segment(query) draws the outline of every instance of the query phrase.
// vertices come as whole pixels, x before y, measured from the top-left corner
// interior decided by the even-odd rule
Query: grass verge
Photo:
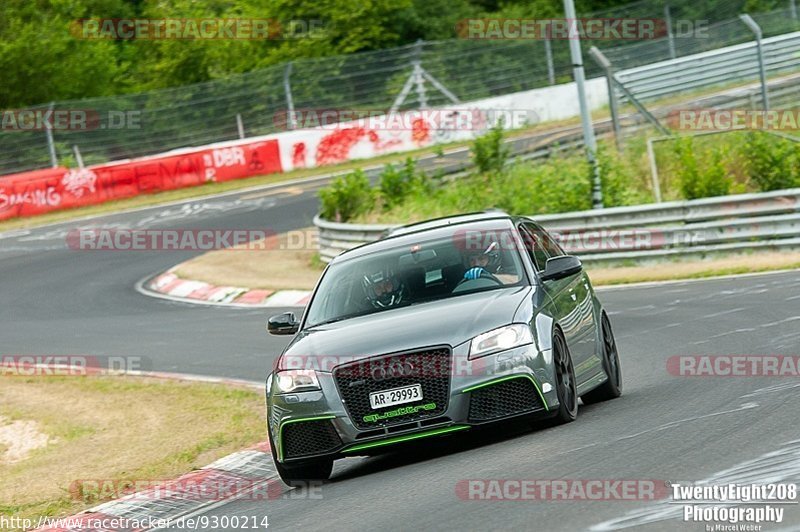
[[[677,261],[670,261],[644,266],[588,267],[587,270],[595,286],[624,284],[642,282],[706,278],[727,275],[764,272],[780,270],[800,269],[800,252],[764,252],[749,254],[738,254],[706,259],[700,259]]]
[[[35,426],[39,435],[46,435],[47,445],[30,451],[24,459],[16,461],[5,460],[0,456],[0,515],[30,518],[71,514],[103,502],[92,497],[80,499],[70,493],[70,484],[80,480],[148,480],[169,479],[203,466],[221,457],[264,440],[265,432],[263,396],[255,390],[200,383],[188,383],[122,376],[74,377],[62,376],[14,377],[4,376],[0,388],[0,420]]]
[[[273,290],[309,290],[313,288],[326,265],[319,259],[315,246],[307,245],[316,241],[317,232],[315,228],[305,228],[291,233],[295,235],[302,235],[303,242],[295,246],[289,246],[287,232],[278,236],[275,245],[265,245],[268,249],[252,249],[260,247],[256,243],[229,249],[213,251],[201,255],[179,265],[175,272],[180,277],[185,279],[200,280],[218,286],[234,286],[250,288],[263,288]]]

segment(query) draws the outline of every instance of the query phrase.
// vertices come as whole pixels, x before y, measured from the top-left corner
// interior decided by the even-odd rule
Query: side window
[[[545,268],[546,262],[549,257],[540,239],[540,235],[536,232],[529,230],[528,225],[524,224],[519,227],[521,236],[527,252],[538,271],[543,271]]]
[[[539,226],[532,224],[524,224],[532,231],[539,235],[539,238],[545,250],[549,257],[561,256],[566,254],[556,241],[554,240],[552,236]]]

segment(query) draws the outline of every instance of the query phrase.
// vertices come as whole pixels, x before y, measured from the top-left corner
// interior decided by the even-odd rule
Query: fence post
[[[740,18],[744,23],[755,34],[759,65],[761,87],[762,89],[762,100],[764,111],[769,111],[769,100],[763,49],[762,42],[762,32],[760,27],[749,14],[741,14]]]
[[[585,75],[581,51],[580,36],[578,29],[574,4],[574,0],[563,0],[566,18],[569,22],[569,45],[574,78],[576,85],[587,159],[593,171],[592,188],[592,205],[594,209],[603,209],[603,200],[600,167],[597,158],[597,147],[585,90]]]
[[[615,89],[613,75],[613,69],[612,65],[605,55],[595,46],[591,46],[589,53],[598,64],[604,70],[607,82],[609,104],[615,137],[616,148],[621,151],[623,147],[623,142],[620,122],[618,112],[618,106]]]
[[[284,70],[283,83],[287,107],[287,114],[288,114],[286,127],[291,130],[295,129],[295,112],[291,89],[290,78],[292,67],[292,62],[288,62]]]
[[[546,58],[548,73],[548,77],[549,85],[554,85],[555,83],[554,65],[551,44],[550,40],[548,36],[545,36],[544,42]]]
[[[412,62],[413,70],[413,75],[415,79],[415,88],[417,93],[420,109],[427,109],[427,99],[424,85],[423,70],[421,64],[421,60],[422,48],[425,42],[421,39],[418,39],[415,44],[415,48]]]
[[[77,145],[73,145],[73,152],[79,169],[84,169],[84,163],[79,149]]]
[[[790,0],[790,9],[791,15],[793,19],[797,20],[798,16],[797,11],[796,4],[795,0]]]
[[[654,195],[656,203],[662,203],[662,198],[660,184],[660,180],[658,174],[657,166],[653,143],[653,138],[647,138],[647,152],[650,164]]]
[[[664,6],[665,21],[667,28],[667,32],[669,51],[671,59],[676,59],[676,52],[673,32],[672,29],[670,6],[668,4]]]
[[[244,130],[242,118],[240,113],[237,113],[236,116],[237,128],[240,140],[241,139],[245,139],[245,135]]]
[[[51,127],[48,120],[47,126],[45,128],[46,137],[47,141],[49,154],[52,168],[56,168],[58,166],[58,162],[55,148],[53,135]],[[54,108],[54,102],[50,102],[48,109],[51,114]]]

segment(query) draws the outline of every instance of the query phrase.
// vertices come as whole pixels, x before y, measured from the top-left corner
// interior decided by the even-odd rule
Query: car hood
[[[318,369],[330,369],[340,363],[382,354],[435,345],[457,346],[484,332],[511,323],[519,306],[531,292],[534,287],[524,286],[486,291],[380,312],[307,329],[298,334],[283,355],[282,368],[291,367],[308,357],[333,357],[320,366],[303,364]]]

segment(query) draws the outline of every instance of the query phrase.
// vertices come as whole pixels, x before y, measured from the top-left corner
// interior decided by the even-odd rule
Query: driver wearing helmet
[[[492,241],[485,249],[474,249],[466,250],[463,254],[463,262],[466,270],[463,277],[462,281],[484,278],[492,279],[503,284],[511,284],[515,283],[520,279],[512,272],[505,272],[503,268],[499,245],[496,241]]]
[[[405,285],[396,275],[392,268],[388,267],[384,267],[380,269],[364,275],[362,279],[362,283],[368,304],[377,309],[390,308],[398,305],[406,299],[407,291]]]
[[[487,278],[496,278],[495,274],[499,273],[501,269],[501,263],[498,251],[499,245],[493,240],[486,249],[472,249],[466,250],[463,254],[463,261],[466,269],[463,279],[468,280],[477,279],[482,277]]]

